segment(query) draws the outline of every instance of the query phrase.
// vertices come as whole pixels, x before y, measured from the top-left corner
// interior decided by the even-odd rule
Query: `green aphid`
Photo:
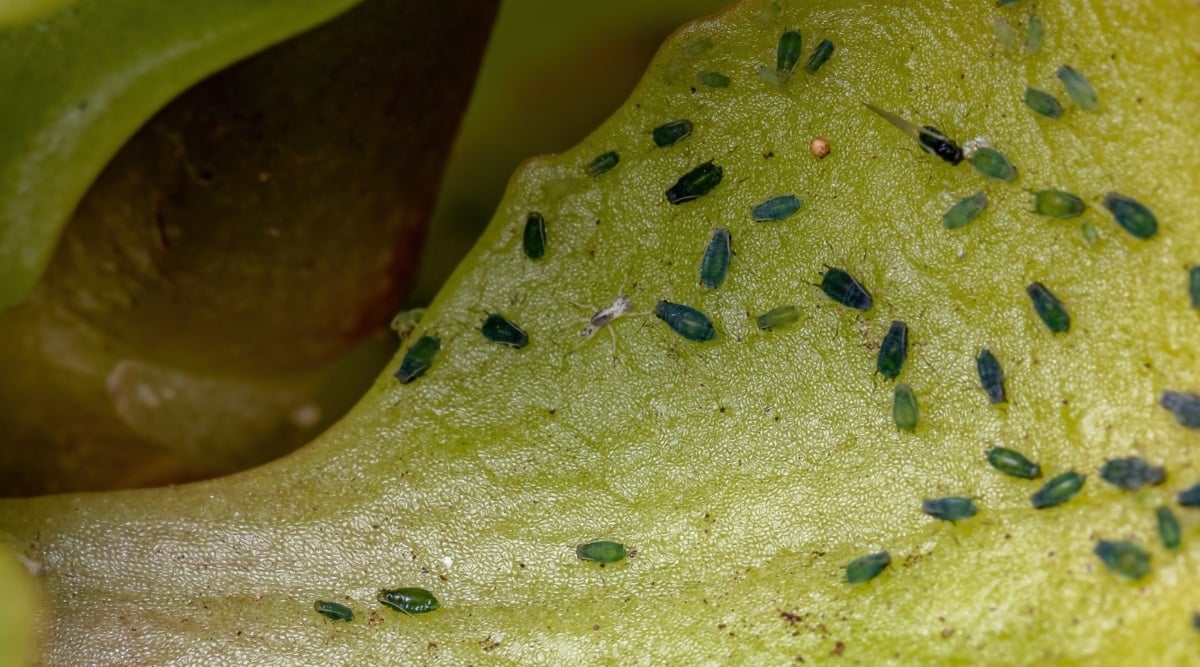
[[[429,335],[424,335],[417,340],[409,347],[395,376],[403,384],[407,384],[423,375],[431,366],[440,348],[440,341],[437,336]]]
[[[1132,580],[1139,580],[1150,572],[1149,554],[1139,546],[1129,541],[1114,541],[1100,540],[1094,549],[1095,555],[1102,561],[1109,570],[1122,577]]]
[[[851,584],[857,584],[866,582],[875,578],[891,564],[890,554],[886,551],[882,551],[857,558],[846,566],[846,581]]]
[[[581,560],[608,564],[615,563],[625,559],[629,552],[623,544],[613,541],[601,540],[577,545],[575,551],[577,558]]]
[[[1064,333],[1070,330],[1070,317],[1063,303],[1040,282],[1034,282],[1029,285],[1026,290],[1036,312],[1045,325],[1054,333]]]
[[[976,366],[981,385],[985,391],[991,404],[1006,403],[1005,375],[997,359],[989,349],[982,348],[976,358]]]
[[[1181,528],[1177,518],[1172,510],[1166,506],[1159,506],[1156,511],[1157,528],[1160,539],[1164,547],[1170,550],[1174,550],[1178,549],[1181,543]]]
[[[691,121],[686,119],[682,119],[663,124],[655,128],[652,132],[653,140],[657,147],[664,148],[671,146],[690,135],[693,130],[693,125]]]
[[[971,165],[980,173],[987,177],[1008,182],[1014,181],[1017,176],[1017,170],[1002,153],[990,147],[983,146],[975,150],[970,158]]]
[[[751,214],[752,220],[757,222],[778,221],[786,219],[799,210],[803,205],[803,201],[791,193],[772,197],[753,207]]]
[[[409,615],[416,615],[429,613],[439,609],[440,604],[434,594],[424,588],[410,587],[388,590],[381,590],[378,595],[378,601],[382,604],[391,608]]]
[[[1037,192],[1034,197],[1034,208],[1039,215],[1057,219],[1068,219],[1077,217],[1083,213],[1086,207],[1082,199],[1071,193],[1054,189],[1048,189]]]
[[[489,314],[484,321],[480,329],[483,336],[489,341],[519,349],[525,347],[528,343],[528,334],[514,323],[501,315],[497,314]]]
[[[1193,393],[1186,393],[1166,390],[1161,394],[1160,405],[1171,413],[1181,425],[1191,429],[1200,429],[1200,395]]]
[[[776,71],[780,76],[785,78],[792,73],[799,59],[802,48],[802,38],[800,33],[794,29],[782,33],[777,46],[777,62]]]
[[[1190,299],[1191,307],[1195,309],[1200,309],[1200,266],[1192,266],[1188,272],[1188,290]]]
[[[822,277],[821,289],[829,298],[844,306],[865,312],[871,309],[874,300],[864,287],[848,272],[839,268],[829,268]]]
[[[588,176],[593,177],[599,176],[613,169],[619,163],[620,159],[619,153],[615,151],[609,151],[598,156],[591,161],[585,169]]]
[[[962,199],[949,208],[943,216],[942,225],[947,229],[955,229],[965,226],[977,217],[986,207],[988,203],[988,196],[982,192],[978,192],[972,195]]]
[[[1085,483],[1086,477],[1073,471],[1068,471],[1057,476],[1048,481],[1044,486],[1031,496],[1031,503],[1034,509],[1043,509],[1058,506],[1068,501],[1080,491]]]
[[[712,88],[726,89],[730,86],[731,80],[728,76],[722,73],[713,71],[700,71],[697,75],[697,82],[701,85]]]
[[[823,39],[815,48],[805,65],[805,71],[811,74],[817,73],[822,66],[831,58],[835,48],[834,44],[828,39]]]
[[[732,253],[731,248],[731,236],[728,229],[718,228],[714,233],[703,255],[700,268],[701,283],[708,289],[715,289],[721,285],[725,279],[729,268]]]
[[[988,461],[992,467],[1001,472],[1010,476],[1026,479],[1035,479],[1041,476],[1040,466],[1015,450],[1003,447],[994,447],[987,454]]]
[[[1162,484],[1166,476],[1164,467],[1158,466],[1153,466],[1140,457],[1132,456],[1128,457],[1108,460],[1101,466],[1099,473],[1102,479],[1124,490],[1135,491],[1145,486]]]
[[[869,103],[863,103],[866,107],[918,142],[922,149],[953,165],[959,164],[963,158],[963,149],[933,126],[919,126],[914,123],[895,114],[884,110]]]
[[[1147,207],[1130,197],[1116,193],[1107,193],[1101,203],[1110,212],[1117,223],[1132,235],[1140,239],[1149,239],[1157,233],[1157,221],[1155,216]]]
[[[919,420],[919,407],[915,396],[911,388],[905,383],[899,383],[895,386],[892,410],[893,418],[895,425],[902,430],[913,431],[917,427]]]
[[[955,522],[969,518],[977,514],[979,510],[972,499],[964,497],[952,497],[924,500],[921,508],[924,513],[940,520]]]
[[[709,193],[722,181],[724,169],[710,161],[696,167],[679,178],[677,182],[666,191],[666,197],[669,203],[676,205],[695,200]]]
[[[1194,612],[1192,616],[1192,621],[1191,621],[1193,629],[1200,631],[1200,612]]]
[[[1094,225],[1089,222],[1083,222],[1080,229],[1086,243],[1090,246],[1095,244],[1099,239],[1099,235]]]
[[[1177,494],[1177,500],[1180,505],[1186,507],[1200,507],[1200,484],[1196,484]]]
[[[889,379],[895,379],[900,373],[906,358],[908,347],[908,328],[905,322],[896,320],[891,322],[889,329],[882,341],[877,358],[877,370],[880,374]]]
[[[756,320],[757,327],[761,330],[768,330],[788,326],[798,321],[800,317],[800,309],[792,304],[778,307],[758,316]]]
[[[1031,53],[1035,53],[1039,51],[1044,41],[1045,29],[1044,23],[1039,16],[1034,15],[1029,18],[1027,27],[1025,43],[1025,49]]]
[[[353,621],[354,617],[352,609],[344,605],[334,602],[316,600],[314,603],[314,610],[318,613],[334,621],[339,621],[346,622]]]
[[[712,49],[714,45],[713,41],[708,38],[701,38],[692,42],[687,45],[685,50],[687,54],[692,57],[698,56]]]
[[[694,342],[704,342],[714,339],[717,333],[710,319],[701,311],[686,305],[660,300],[654,308],[654,314],[679,335]]]
[[[527,217],[523,235],[523,249],[526,256],[535,260],[544,256],[546,243],[546,224],[542,215],[537,212],[531,212]]]
[[[1098,109],[1098,97],[1094,88],[1085,77],[1069,65],[1063,64],[1056,71],[1057,76],[1063,84],[1070,98],[1080,107],[1086,110],[1093,111]]]
[[[1033,88],[1027,88],[1025,92],[1024,99],[1025,103],[1033,111],[1047,118],[1056,119],[1062,116],[1063,110],[1060,102],[1051,94],[1041,90]]]

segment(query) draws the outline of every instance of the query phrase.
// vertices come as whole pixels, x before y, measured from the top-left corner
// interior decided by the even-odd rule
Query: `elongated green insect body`
[[[527,217],[523,235],[523,251],[528,258],[536,260],[544,256],[546,243],[546,224],[543,216],[537,212],[531,212]]]
[[[1170,550],[1177,550],[1181,543],[1181,528],[1177,518],[1172,510],[1168,507],[1164,506],[1159,506],[1156,511],[1157,530],[1161,541],[1164,547]]]
[[[1188,272],[1188,289],[1191,307],[1195,309],[1200,309],[1200,266],[1192,266]]]
[[[1086,477],[1073,471],[1068,471],[1057,476],[1048,481],[1041,489],[1031,496],[1031,504],[1036,509],[1043,509],[1058,506],[1073,498],[1081,489],[1085,483]]]
[[[1057,219],[1068,219],[1077,217],[1083,213],[1086,207],[1082,199],[1071,193],[1060,190],[1049,189],[1036,192],[1034,199],[1034,208],[1039,215]]]
[[[904,383],[898,383],[894,389],[893,406],[892,411],[895,425],[902,430],[914,431],[919,421],[919,407],[915,395],[909,386]]]
[[[908,343],[908,327],[904,321],[892,321],[888,331],[882,341],[877,358],[877,371],[882,375],[890,379],[895,379],[900,373],[907,355]]]
[[[689,306],[670,302],[664,300],[657,303],[653,313],[679,335],[694,342],[704,342],[716,338],[716,331],[710,319],[703,313]]]
[[[731,80],[728,76],[722,73],[713,71],[702,71],[697,74],[697,82],[701,85],[712,88],[724,89],[730,86]]]
[[[777,48],[777,64],[776,71],[783,77],[790,75],[794,69],[799,59],[802,48],[802,38],[800,33],[794,30],[790,30],[783,33],[779,40]]]
[[[334,602],[316,600],[314,604],[314,610],[318,613],[334,621],[339,621],[346,622],[353,621],[354,617],[353,611],[347,606]]]
[[[1150,572],[1149,554],[1139,546],[1129,541],[1114,541],[1100,540],[1094,549],[1094,553],[1110,571],[1124,578],[1135,580],[1141,579]]]
[[[1027,293],[1031,300],[1036,313],[1051,332],[1058,333],[1064,333],[1070,330],[1070,317],[1063,303],[1040,282],[1034,282],[1027,287]]]
[[[1200,429],[1200,395],[1193,393],[1185,393],[1166,390],[1162,393],[1160,401],[1161,406],[1171,412],[1180,424],[1191,429]]]
[[[757,317],[756,322],[757,327],[762,330],[767,330],[791,325],[798,321],[800,317],[800,309],[793,305],[785,305],[773,309]]]
[[[1086,242],[1089,246],[1095,244],[1099,239],[1098,233],[1094,226],[1089,222],[1084,221],[1081,226],[1081,232]]]
[[[823,39],[815,48],[805,65],[805,70],[810,74],[815,74],[830,58],[833,54],[835,48],[833,42],[828,39]]]
[[[1063,84],[1070,98],[1080,107],[1086,110],[1093,111],[1098,110],[1098,97],[1094,88],[1085,77],[1069,65],[1063,64],[1056,71],[1057,76]]]
[[[703,255],[700,268],[701,283],[708,289],[714,289],[720,286],[726,278],[731,259],[731,237],[728,229],[719,228],[714,233]]]
[[[1103,206],[1111,213],[1115,221],[1124,229],[1132,235],[1140,239],[1149,239],[1157,233],[1157,220],[1153,213],[1145,206],[1133,198],[1113,192],[1106,194],[1102,201]]]
[[[970,498],[953,496],[936,499],[924,500],[921,508],[924,513],[940,520],[953,522],[969,518],[978,513],[978,508]]]
[[[1040,466],[1015,450],[1003,447],[994,447],[987,453],[987,458],[992,467],[1001,472],[1010,476],[1026,479],[1035,479],[1041,476]]]
[[[755,206],[752,210],[751,215],[752,219],[757,222],[776,221],[784,220],[792,215],[802,207],[803,201],[791,194],[772,197]]]
[[[691,121],[686,119],[682,119],[663,124],[655,128],[652,132],[652,138],[657,147],[664,148],[671,146],[690,135],[693,130],[693,125]]]
[[[1200,484],[1196,484],[1181,492],[1177,496],[1177,500],[1180,505],[1186,507],[1200,507]]]
[[[606,173],[616,167],[620,160],[619,152],[613,151],[609,151],[598,156],[591,161],[587,166],[585,170],[588,176],[596,177]]]
[[[676,183],[666,191],[666,197],[669,203],[676,205],[695,200],[711,192],[721,181],[723,177],[723,168],[710,162],[698,166],[680,177]]]
[[[985,391],[991,404],[1006,403],[1005,377],[1002,369],[997,359],[989,349],[982,348],[976,358],[976,366],[981,385]]]
[[[864,287],[848,272],[839,268],[829,268],[822,277],[821,288],[827,297],[844,306],[865,312],[871,309],[874,300]]]
[[[1025,43],[1025,49],[1031,53],[1035,53],[1039,51],[1043,43],[1045,30],[1044,23],[1039,16],[1035,15],[1029,18]]]
[[[425,335],[414,342],[407,351],[395,376],[403,384],[407,384],[423,375],[431,366],[440,348],[440,341],[437,336]]]
[[[1147,485],[1158,485],[1165,481],[1165,469],[1160,466],[1153,466],[1140,457],[1131,456],[1106,461],[1100,468],[1099,473],[1102,479],[1124,490],[1135,491]]]
[[[1063,110],[1060,102],[1051,94],[1039,89],[1031,88],[1027,88],[1025,92],[1024,99],[1025,103],[1031,110],[1047,118],[1056,119],[1062,116]]]
[[[988,196],[982,192],[978,192],[955,203],[943,216],[942,225],[947,229],[954,229],[962,227],[974,220],[986,207],[988,203]]]
[[[1008,182],[1014,181],[1017,176],[1017,170],[1003,154],[993,148],[985,146],[975,150],[970,159],[972,166],[980,173],[990,178]]]
[[[528,336],[526,332],[514,323],[501,315],[497,314],[489,314],[481,326],[481,333],[489,341],[519,349],[525,347],[528,343]]]
[[[382,604],[405,614],[414,615],[430,613],[440,608],[440,604],[434,594],[424,588],[410,587],[387,590],[380,590],[377,600]]]
[[[613,541],[601,540],[578,545],[575,549],[577,558],[581,560],[609,564],[618,562],[626,558],[628,551],[624,545]]]
[[[886,551],[882,551],[857,558],[846,566],[846,581],[851,584],[857,584],[866,582],[875,578],[891,564],[890,554]]]

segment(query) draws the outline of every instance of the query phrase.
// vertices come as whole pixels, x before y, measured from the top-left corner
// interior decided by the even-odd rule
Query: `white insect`
[[[610,306],[597,310],[579,334],[586,339],[590,339],[599,330],[615,320],[633,311],[633,304],[630,298],[623,293],[619,294]],[[614,338],[615,334],[610,330]]]

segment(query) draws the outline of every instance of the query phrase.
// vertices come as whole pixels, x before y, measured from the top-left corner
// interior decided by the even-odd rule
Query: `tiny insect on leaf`
[[[430,613],[440,608],[440,604],[434,594],[424,588],[410,587],[405,587],[389,590],[381,590],[378,595],[378,601],[382,604],[405,614],[414,615]]]
[[[1132,580],[1137,580],[1142,578],[1150,572],[1149,555],[1144,549],[1129,541],[1114,541],[1100,540],[1094,549],[1094,553],[1110,571],[1122,577]]]
[[[1191,307],[1195,309],[1200,309],[1200,266],[1192,266],[1188,271],[1188,291]]]
[[[846,566],[846,581],[851,584],[857,584],[866,582],[875,578],[892,563],[890,555],[886,550],[857,558]]]
[[[782,33],[777,46],[777,62],[776,71],[783,77],[790,75],[794,69],[799,59],[802,48],[802,38],[800,33],[794,29]]]
[[[755,206],[752,210],[751,215],[752,219],[757,222],[778,221],[789,218],[803,206],[803,201],[791,193],[772,197]]]
[[[693,125],[691,121],[686,119],[679,120],[666,123],[655,128],[652,132],[652,138],[657,147],[664,148],[669,147],[690,135],[693,130]]]
[[[1060,102],[1051,94],[1039,89],[1031,88],[1027,88],[1025,92],[1024,100],[1027,106],[1035,112],[1047,118],[1056,119],[1062,116],[1063,110]]]
[[[728,76],[722,73],[713,71],[702,71],[697,74],[697,82],[701,85],[712,88],[724,89],[730,86],[731,80]]]
[[[348,622],[353,621],[354,617],[353,611],[347,606],[334,602],[316,600],[314,603],[314,610],[318,613],[334,621]]]
[[[821,288],[827,297],[844,306],[865,312],[871,309],[874,300],[864,287],[848,272],[839,268],[829,268],[822,277]]]
[[[1026,479],[1035,479],[1041,476],[1040,466],[1015,450],[1003,447],[994,447],[987,453],[987,458],[991,466],[1001,472],[1010,476]]]
[[[956,202],[943,216],[942,224],[945,229],[954,229],[962,227],[974,220],[986,207],[988,203],[988,196],[981,191]]]
[[[1006,403],[1005,375],[997,359],[989,349],[982,348],[976,358],[976,366],[981,386],[985,391],[991,404]]]
[[[1068,219],[1077,217],[1083,213],[1086,207],[1082,199],[1071,193],[1054,189],[1048,189],[1037,192],[1034,197],[1034,209],[1040,215],[1056,219]]]
[[[526,256],[535,260],[544,256],[546,243],[546,224],[543,216],[537,212],[531,212],[527,217],[523,235],[523,249]]]
[[[1068,471],[1057,476],[1048,481],[1044,486],[1031,496],[1031,504],[1036,509],[1042,509],[1054,507],[1063,504],[1075,496],[1083,487],[1086,477],[1073,471]]]
[[[1157,233],[1158,227],[1157,220],[1153,213],[1145,206],[1133,198],[1113,192],[1105,195],[1102,201],[1103,206],[1108,209],[1115,221],[1124,229],[1136,238],[1143,239],[1149,239]]]
[[[800,317],[800,312],[799,308],[793,305],[785,305],[773,309],[763,314],[759,315],[756,319],[756,324],[759,329],[766,330],[788,326],[798,321]]]
[[[497,314],[489,314],[481,326],[481,333],[489,341],[509,346],[518,349],[525,347],[528,342],[528,336],[526,332],[514,323],[501,315]]]
[[[942,498],[925,500],[922,504],[922,512],[937,519],[952,522],[966,519],[972,517],[978,513],[978,508],[971,498],[950,496]]]
[[[865,106],[873,112],[880,116],[918,142],[921,147],[926,151],[953,165],[959,164],[963,158],[963,151],[958,145],[932,126],[919,126],[893,113],[884,110],[869,103],[863,102]]]
[[[623,544],[613,541],[602,540],[576,545],[575,550],[577,558],[581,560],[606,564],[618,562],[626,558],[629,552]]]
[[[1050,331],[1057,333],[1064,333],[1070,330],[1070,317],[1063,303],[1040,282],[1034,282],[1027,287],[1026,291],[1031,300],[1036,313]]]
[[[666,197],[669,203],[676,205],[695,200],[709,193],[723,180],[723,169],[710,161],[700,165],[680,177],[676,183],[666,191]]]
[[[1086,110],[1093,111],[1098,110],[1098,95],[1088,79],[1070,66],[1065,64],[1059,67],[1056,71],[1057,76],[1063,84],[1070,98],[1080,107]]]
[[[437,336],[425,335],[414,342],[407,351],[395,376],[403,384],[407,384],[420,377],[430,368],[440,348],[440,341]]]
[[[1162,484],[1165,480],[1165,469],[1160,466],[1153,466],[1140,457],[1131,456],[1106,461],[1100,468],[1099,473],[1102,479],[1124,490],[1135,491],[1145,486]]]
[[[1043,20],[1039,16],[1035,15],[1030,17],[1027,26],[1025,45],[1025,49],[1030,53],[1036,53],[1040,50],[1044,40],[1045,28]]]
[[[1017,170],[1003,154],[993,148],[985,146],[976,149],[970,158],[971,165],[980,173],[990,178],[1008,182],[1014,181],[1017,176]]]
[[[877,371],[886,378],[894,379],[900,374],[907,355],[908,345],[908,328],[905,322],[896,320],[891,323],[888,331],[883,338],[877,358]]]
[[[1165,390],[1162,394],[1160,401],[1161,406],[1171,412],[1179,424],[1191,429],[1200,429],[1200,395],[1193,393],[1187,393]]]
[[[596,157],[587,165],[585,170],[588,176],[596,177],[606,173],[616,167],[620,160],[619,152],[614,151],[610,151]]]
[[[732,253],[731,246],[731,236],[728,229],[719,228],[714,233],[703,255],[700,268],[701,283],[708,289],[716,289],[724,282],[729,268]]]
[[[1186,507],[1200,507],[1200,484],[1196,484],[1177,494],[1177,500],[1180,505]]]
[[[1164,506],[1159,506],[1156,511],[1156,516],[1157,530],[1161,541],[1164,547],[1170,550],[1174,550],[1178,549],[1181,543],[1181,528],[1178,519],[1172,510],[1168,507]]]
[[[664,300],[657,302],[653,313],[679,335],[694,342],[704,342],[716,338],[716,331],[710,319],[703,313],[689,306],[670,302]]]
[[[909,385],[899,382],[894,389],[892,413],[894,422],[897,427],[906,431],[914,431],[919,421],[919,408],[916,397]]]
[[[820,69],[832,56],[835,48],[833,42],[827,39],[823,39],[815,48],[805,65],[805,71],[811,74],[817,73]]]

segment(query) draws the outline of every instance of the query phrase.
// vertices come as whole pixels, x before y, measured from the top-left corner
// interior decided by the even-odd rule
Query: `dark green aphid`
[[[987,454],[988,461],[995,469],[1010,476],[1026,479],[1035,479],[1041,476],[1040,466],[1014,450],[1003,447],[994,447]]]
[[[1060,117],[1063,113],[1063,109],[1059,101],[1052,95],[1044,91],[1033,88],[1027,88],[1025,92],[1024,99],[1027,106],[1036,113],[1049,118],[1056,119]]]
[[[1107,460],[1101,467],[1099,472],[1102,479],[1124,490],[1135,491],[1147,485],[1160,485],[1165,479],[1165,469],[1160,466],[1152,466],[1140,457],[1133,456],[1129,457]]]
[[[802,207],[803,201],[791,194],[772,197],[755,206],[752,210],[751,217],[755,222],[778,221],[783,220],[791,216]]]
[[[955,203],[943,216],[943,226],[947,229],[953,229],[965,226],[978,216],[986,207],[988,203],[987,195],[982,192],[978,192]]]
[[[1181,506],[1188,507],[1200,507],[1200,484],[1197,484],[1181,492],[1177,496],[1177,500]]]
[[[1027,287],[1027,292],[1039,317],[1050,330],[1055,333],[1064,333],[1070,330],[1070,317],[1065,307],[1060,300],[1043,285],[1039,282],[1034,282]]]
[[[695,200],[711,192],[721,181],[723,177],[723,169],[710,161],[698,166],[680,177],[676,183],[666,191],[666,198],[672,204],[676,205]]]
[[[1035,211],[1042,216],[1058,219],[1067,219],[1077,217],[1085,211],[1085,205],[1082,199],[1071,193],[1054,189],[1041,190],[1035,194],[1034,203]]]
[[[1200,631],[1200,612],[1194,612],[1192,618],[1192,625],[1194,629]]]
[[[806,63],[805,70],[810,74],[814,74],[829,60],[833,53],[835,48],[833,43],[827,39],[823,39],[815,48]]]
[[[773,309],[761,315],[756,318],[756,323],[759,329],[764,330],[772,329],[787,326],[793,324],[799,320],[800,316],[800,311],[795,305],[785,305]]]
[[[971,165],[980,173],[990,178],[1010,182],[1017,178],[1017,170],[1002,153],[990,147],[984,146],[975,150],[970,158]]]
[[[498,314],[489,314],[481,326],[481,333],[487,340],[519,349],[527,345],[528,341],[528,334],[513,322]]]
[[[578,545],[575,549],[577,558],[581,560],[609,564],[621,561],[627,556],[628,551],[623,544],[611,541],[601,540]]]
[[[1157,528],[1160,539],[1164,547],[1170,550],[1174,550],[1178,549],[1181,543],[1181,528],[1177,518],[1172,510],[1169,507],[1161,506],[1156,509]]]
[[[1041,509],[1053,507],[1063,504],[1076,495],[1084,485],[1086,477],[1073,471],[1068,471],[1057,476],[1048,481],[1044,486],[1031,497],[1031,504],[1036,509]]]
[[[1189,269],[1188,276],[1188,288],[1191,306],[1196,309],[1200,309],[1200,266],[1194,266]]]
[[[1200,395],[1192,393],[1184,393],[1167,390],[1162,393],[1160,401],[1161,406],[1171,412],[1180,424],[1191,429],[1200,429]]]
[[[708,289],[714,289],[721,285],[726,278],[731,258],[731,237],[728,229],[719,228],[714,233],[704,253],[700,268],[701,283]]]
[[[679,120],[666,123],[655,128],[652,132],[653,140],[657,147],[664,148],[671,146],[690,135],[693,130],[693,125],[691,121],[686,119]]]
[[[886,111],[868,103],[863,103],[866,107],[882,117],[916,141],[926,151],[953,165],[959,164],[963,158],[963,151],[957,144],[932,126],[919,126],[893,113]]]
[[[1094,549],[1095,555],[1102,561],[1109,570],[1122,577],[1133,580],[1141,579],[1150,572],[1149,554],[1139,546],[1129,541],[1114,541],[1100,540]]]
[[[354,617],[353,611],[347,606],[334,602],[316,600],[314,604],[314,610],[318,613],[334,621],[341,621],[346,622],[353,621]]]
[[[697,342],[704,342],[714,339],[717,334],[710,319],[703,313],[689,306],[661,300],[655,305],[654,314],[668,325],[674,331],[686,339]]]
[[[729,87],[731,80],[728,76],[722,73],[713,71],[702,71],[697,74],[697,80],[699,84],[712,88],[719,88],[723,89]]]
[[[615,151],[609,151],[594,158],[587,166],[585,170],[588,176],[595,177],[599,176],[613,169],[620,162],[620,155]]]
[[[1044,40],[1045,29],[1044,24],[1039,16],[1034,15],[1029,18],[1025,46],[1026,50],[1031,53],[1035,53],[1039,51]]]
[[[891,564],[890,554],[886,551],[882,551],[859,557],[846,566],[846,581],[851,584],[863,583],[872,580]]]
[[[1002,369],[997,359],[989,349],[982,348],[976,358],[977,373],[982,387],[986,393],[990,404],[1006,403],[1005,377]]]
[[[802,38],[800,33],[794,29],[782,33],[777,46],[777,65],[776,70],[781,77],[786,77],[792,73],[799,59],[802,48]]]
[[[440,349],[440,341],[437,336],[425,335],[414,342],[407,351],[395,376],[403,384],[407,384],[423,375],[431,366],[435,357]]]
[[[1103,206],[1108,209],[1117,223],[1132,235],[1140,239],[1149,239],[1157,233],[1157,221],[1153,213],[1144,205],[1130,197],[1116,193],[1107,193],[1102,201]]]
[[[426,589],[414,587],[408,587],[389,590],[380,590],[378,600],[381,604],[410,615],[425,614],[435,611],[440,607],[440,603],[432,593]]]
[[[837,268],[829,268],[823,276],[820,287],[829,298],[844,306],[866,312],[873,306],[873,299],[867,291],[856,279],[843,269]]]
[[[1080,107],[1086,110],[1095,111],[1098,107],[1098,97],[1096,91],[1085,77],[1069,65],[1063,64],[1056,71],[1057,76],[1063,84],[1070,98]]]
[[[905,322],[896,320],[891,322],[889,329],[882,341],[877,358],[877,371],[882,375],[890,379],[895,379],[900,373],[907,355],[908,343],[908,328]]]
[[[892,412],[895,425],[902,430],[914,431],[919,421],[919,407],[915,396],[909,385],[902,383],[895,385]]]
[[[545,254],[546,238],[546,224],[542,215],[537,212],[531,212],[527,218],[523,235],[523,245],[524,253],[531,259],[539,259]]]
[[[957,521],[969,518],[977,514],[978,510],[972,499],[964,497],[944,497],[944,498],[924,500],[921,508],[923,512],[937,519],[948,521]]]

